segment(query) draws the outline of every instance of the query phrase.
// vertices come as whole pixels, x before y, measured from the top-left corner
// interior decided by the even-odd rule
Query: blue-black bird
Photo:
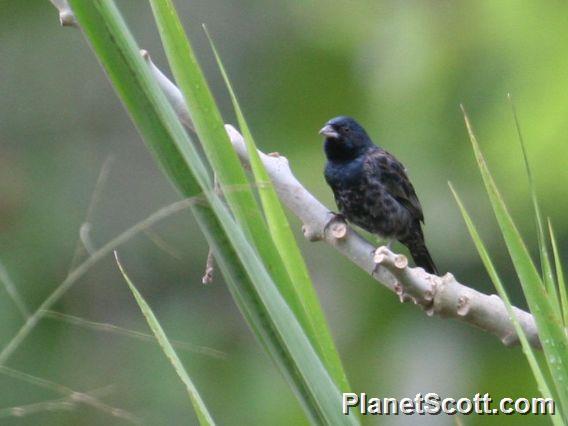
[[[340,213],[350,222],[369,232],[391,240],[396,239],[408,248],[416,264],[430,273],[439,274],[425,243],[421,223],[424,223],[422,208],[404,167],[394,156],[374,144],[362,126],[350,117],[341,116],[332,119],[319,131],[325,138],[324,149],[328,161],[325,167],[325,178],[332,190]]]

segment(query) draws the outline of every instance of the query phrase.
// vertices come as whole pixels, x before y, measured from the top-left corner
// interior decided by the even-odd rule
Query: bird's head
[[[330,119],[318,133],[326,137],[325,146],[325,152],[329,160],[348,160],[356,157],[366,151],[367,148],[373,145],[371,140],[362,126],[350,117],[341,116]]]

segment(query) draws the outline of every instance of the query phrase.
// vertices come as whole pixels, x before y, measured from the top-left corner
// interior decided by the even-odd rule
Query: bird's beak
[[[331,125],[327,124],[319,131],[319,134],[330,138],[339,138],[339,134],[338,133]]]

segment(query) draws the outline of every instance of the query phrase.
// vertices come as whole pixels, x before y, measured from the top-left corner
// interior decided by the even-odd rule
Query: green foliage
[[[531,258],[527,248],[510,214],[489,170],[467,115],[462,107],[466,125],[476,158],[490,201],[531,312],[534,316],[551,378],[546,379],[537,362],[533,352],[520,328],[508,298],[487,251],[469,215],[455,192],[454,193],[471,235],[493,282],[504,301],[518,333],[524,350],[541,392],[546,397],[555,396],[561,414],[553,416],[554,424],[562,424],[568,410],[568,341],[561,312],[561,305],[563,301],[556,290],[557,284],[564,286],[563,279],[556,283],[553,276],[548,249],[542,246],[547,245],[538,201],[523,142],[519,132],[520,143],[522,147],[532,195],[539,235],[539,242],[544,278],[540,275]],[[556,246],[552,237],[557,269],[562,271]],[[515,112],[515,120],[519,130],[518,121]],[[561,288],[561,294],[565,289]]]
[[[457,193],[450,183],[450,188],[456,200],[469,232],[484,265],[499,295],[504,302],[509,316],[511,319],[520,341],[524,353],[537,382],[538,387],[542,395],[546,398],[552,398],[552,394],[546,378],[543,373],[536,357],[535,352],[527,338],[526,334],[520,324],[501,279],[499,276],[488,251],[480,236],[478,231]],[[553,422],[557,425],[563,425],[559,416],[553,416]]]
[[[280,289],[289,287],[288,292],[294,292],[286,266],[278,253],[261,211],[254,198],[243,170],[223,128],[222,120],[173,7],[169,1],[153,1],[152,6],[170,63],[190,109],[195,126],[208,158],[224,189],[229,208],[214,190],[205,164],[201,159],[193,142],[188,136],[139,55],[137,46],[112,0],[70,0],[81,26],[145,140],[174,184],[189,198],[201,194],[208,204],[194,206],[193,211],[217,259],[235,300],[256,335],[294,386],[302,403],[314,421],[338,424],[354,424],[356,419],[342,415],[338,409],[341,397],[338,386],[346,383],[339,360],[330,338],[315,333],[323,330],[329,335],[321,313],[317,318],[319,329],[301,327],[309,320],[299,321],[296,315],[309,315],[296,306],[296,314],[289,306]],[[320,359],[317,350],[332,368],[328,369]],[[318,350],[314,349],[312,342],[318,342]],[[293,299],[299,304],[299,294]]]
[[[252,135],[220,57],[207,30],[204,26],[216,59],[230,94],[231,98],[244,139],[249,156],[251,167],[260,196],[270,233],[290,277],[292,286],[280,288],[288,303],[308,333],[316,347],[320,356],[339,384],[341,389],[347,390],[349,386],[338,355],[336,350],[311,280],[306,264],[297,244],[279,198],[261,159]]]

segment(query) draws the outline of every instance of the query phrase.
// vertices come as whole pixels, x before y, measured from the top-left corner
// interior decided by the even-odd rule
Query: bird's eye
[[[350,132],[350,128],[346,126],[344,126],[342,130],[346,133],[349,133]]]

